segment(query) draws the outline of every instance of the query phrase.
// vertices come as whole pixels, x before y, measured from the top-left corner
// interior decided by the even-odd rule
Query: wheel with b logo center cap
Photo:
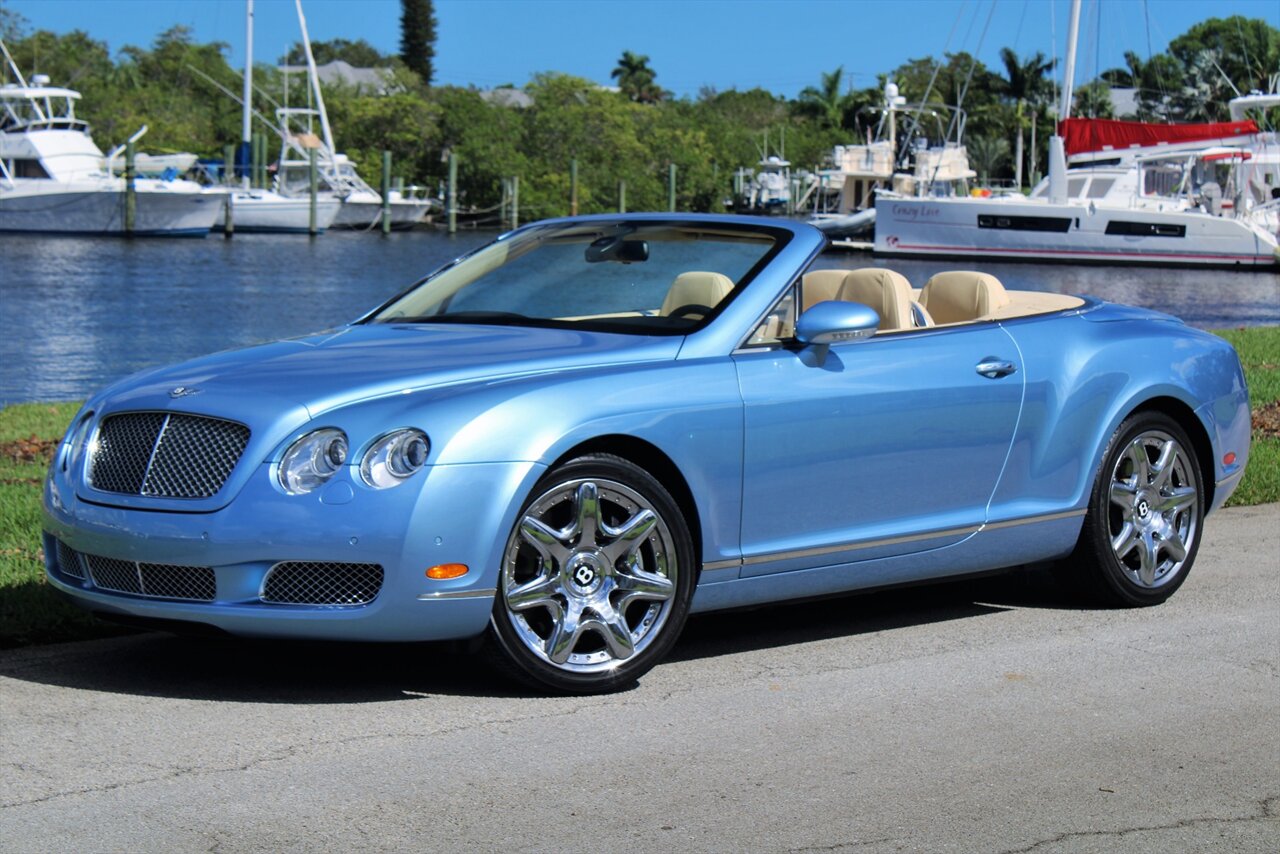
[[[1203,473],[1192,441],[1179,423],[1163,413],[1150,411],[1133,414],[1121,424],[1108,448],[1095,483],[1079,544],[1069,563],[1083,571],[1094,593],[1107,602],[1125,605],[1153,605],[1164,601],[1183,583],[1192,566],[1199,544],[1205,508]]]
[[[652,667],[671,648],[686,619],[694,585],[692,544],[684,518],[667,489],[647,472],[627,460],[609,455],[590,455],[559,466],[540,481],[518,517],[504,552],[490,635],[504,668],[529,683],[580,693],[607,691],[630,683]]]

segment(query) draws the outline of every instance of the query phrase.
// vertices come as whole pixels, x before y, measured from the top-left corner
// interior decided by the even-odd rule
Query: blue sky
[[[999,67],[998,48],[1009,45],[1022,55],[1038,50],[1060,57],[1064,51],[1068,0],[647,0],[435,0],[438,27],[436,83],[489,87],[506,83],[525,84],[533,73],[555,69],[605,83],[623,50],[648,55],[661,85],[680,95],[696,95],[701,86],[746,89],[759,86],[793,98],[805,85],[817,85],[821,73],[841,66],[857,88],[875,84],[875,73],[890,70],[908,59],[962,50],[975,51],[986,64]],[[32,27],[64,32],[79,27],[114,51],[128,44],[149,45],[156,35],[176,23],[193,27],[197,41],[227,41],[234,65],[243,62],[244,0],[0,0],[0,4],[26,17]],[[1119,64],[1126,49],[1147,57],[1205,17],[1237,14],[1264,19],[1280,28],[1280,0],[1083,0],[1077,83]],[[400,0],[303,0],[312,40],[364,38],[386,53],[398,51]],[[258,61],[275,61],[299,35],[292,0],[256,0],[255,54]]]

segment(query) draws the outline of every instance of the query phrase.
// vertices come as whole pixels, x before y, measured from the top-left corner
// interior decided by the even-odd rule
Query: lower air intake
[[[294,561],[276,564],[269,570],[263,585],[262,602],[273,604],[349,606],[367,604],[375,599],[381,589],[384,574],[381,565],[366,564]]]
[[[98,590],[155,598],[210,602],[216,599],[216,580],[213,568],[145,563],[78,553],[59,542],[58,549],[59,568],[65,575],[84,578],[82,567],[87,568],[89,577]]]

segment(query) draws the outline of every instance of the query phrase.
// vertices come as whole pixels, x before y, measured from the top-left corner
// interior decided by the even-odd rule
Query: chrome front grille
[[[89,483],[95,489],[111,493],[185,499],[209,498],[220,490],[237,463],[249,440],[250,428],[236,422],[196,415],[155,412],[135,412],[107,416],[99,426],[89,465]]]
[[[274,604],[318,605],[362,605],[371,602],[378,594],[383,582],[383,569],[380,565],[347,563],[291,561],[276,564],[269,571],[263,583],[262,602]]]
[[[146,597],[211,602],[216,598],[216,580],[213,568],[145,563],[79,553],[59,541],[57,545],[58,568],[66,575],[83,579],[85,567],[94,586],[102,590]]]

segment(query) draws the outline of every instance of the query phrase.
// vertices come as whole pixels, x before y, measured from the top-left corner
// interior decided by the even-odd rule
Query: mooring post
[[[511,225],[512,231],[520,227],[520,175],[512,175],[511,180]]]
[[[381,230],[384,235],[389,234],[391,230],[391,201],[390,197],[391,187],[391,164],[392,156],[390,150],[383,150],[382,158],[381,195],[382,199],[381,222]]]
[[[253,138],[253,176],[252,183],[254,189],[260,189],[266,185],[266,166],[262,161],[266,153],[266,138],[260,133],[254,133]]]
[[[229,144],[224,147],[224,157],[223,182],[226,189],[226,194],[224,200],[224,238],[231,238],[234,233],[234,212],[233,197],[235,186],[235,146]]]
[[[309,234],[315,236],[318,232],[317,204],[318,190],[317,150],[309,147],[308,152],[309,184]]]
[[[572,158],[570,164],[570,216],[578,216],[578,159]]]
[[[456,218],[456,195],[457,173],[457,155],[451,152],[448,161],[448,173],[447,196],[446,202],[447,208],[448,234],[455,234],[457,229]]]
[[[669,211],[674,212],[676,209],[676,185],[677,167],[675,163],[669,164],[668,189],[668,205]]]
[[[619,180],[618,199],[618,209],[619,213],[626,213],[626,180]]]
[[[136,205],[135,162],[136,151],[134,140],[129,140],[126,144],[125,169],[126,196],[125,201],[125,233],[131,236],[135,230],[136,220]]]

